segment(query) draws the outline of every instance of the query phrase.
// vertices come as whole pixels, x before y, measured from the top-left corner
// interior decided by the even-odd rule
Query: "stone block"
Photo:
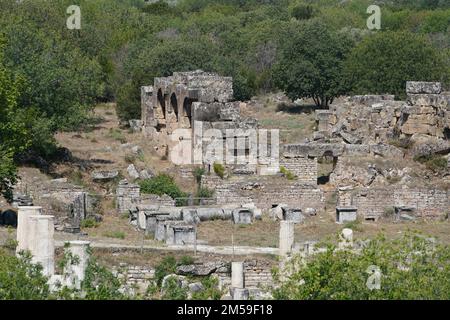
[[[340,224],[348,222],[356,221],[357,219],[357,208],[353,207],[337,207],[336,210],[336,222]]]
[[[406,84],[406,92],[409,94],[440,94],[442,90],[441,83],[439,82],[425,82],[411,81],[407,81]]]

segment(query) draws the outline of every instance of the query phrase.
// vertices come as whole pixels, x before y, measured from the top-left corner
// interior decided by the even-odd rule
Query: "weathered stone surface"
[[[440,94],[442,89],[441,84],[440,82],[427,82],[411,81],[407,81],[406,84],[406,92],[409,94]]]
[[[134,120],[129,120],[129,126],[132,132],[138,132],[141,130],[143,123],[141,120],[132,119]]]
[[[339,132],[340,136],[344,139],[344,141],[350,144],[361,144],[362,140],[362,139],[355,135],[347,132]]]
[[[180,288],[184,288],[188,287],[189,284],[185,276],[174,274],[169,274],[163,278],[161,286],[161,292],[165,292],[166,288],[167,288],[167,284],[169,280],[173,279],[173,280]]]
[[[148,169],[144,169],[139,172],[139,178],[143,180],[152,178],[156,175],[150,170]]]
[[[91,176],[93,180],[104,181],[111,180],[117,177],[119,173],[117,170],[113,170],[109,171],[94,171],[91,175]]]
[[[200,264],[182,265],[178,267],[177,266],[176,273],[178,274],[188,276],[205,276],[210,275],[217,271],[218,269],[226,266],[226,263],[220,262],[208,262]]]
[[[233,211],[233,220],[235,224],[251,224],[253,221],[253,213],[251,209],[243,208],[239,208],[234,210]]]
[[[283,146],[283,155],[286,157],[305,156],[316,157],[320,157],[326,155],[339,156],[344,153],[344,144],[331,144],[321,143],[323,144],[315,143],[310,143],[308,144],[289,144]]]
[[[392,100],[392,102],[395,98],[395,96],[393,95],[359,95],[357,96],[353,96],[348,99],[352,102],[368,105],[371,105],[377,103],[381,101],[388,100],[388,101]]]
[[[189,286],[189,291],[192,293],[194,293],[204,290],[204,287],[201,282],[196,282],[194,283],[190,283]]]
[[[138,179],[139,177],[139,173],[134,165],[135,164],[130,164],[127,168],[127,172],[130,177],[130,178],[134,179]]]
[[[402,159],[404,156],[404,152],[400,149],[391,145],[385,144],[375,144],[370,146],[370,149],[373,154],[385,157],[389,157],[393,158]]]
[[[358,209],[355,207],[337,207],[336,210],[336,222],[339,223],[344,223],[349,222],[356,221],[357,217],[357,213]]]
[[[430,156],[434,154],[446,154],[450,152],[450,141],[441,140],[433,139],[427,139],[426,141],[422,141],[418,143],[415,144],[411,152],[413,156],[418,157],[423,157]]]

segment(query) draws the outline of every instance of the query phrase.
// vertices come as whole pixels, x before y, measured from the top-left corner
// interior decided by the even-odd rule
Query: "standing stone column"
[[[231,287],[234,288],[244,288],[245,284],[244,283],[244,267],[243,262],[232,262],[231,270],[231,274],[232,278],[231,281]]]
[[[43,274],[47,276],[52,276],[54,272],[54,217],[49,215],[35,215],[29,217],[29,223],[28,227],[29,233],[28,241],[29,245],[29,249],[32,255],[32,262],[41,264],[43,268]]]
[[[340,241],[338,247],[341,249],[348,248],[352,248],[353,246],[353,233],[352,229],[346,228],[344,228],[341,233],[340,236]]]
[[[249,290],[245,288],[244,273],[244,263],[242,262],[232,262],[231,275],[232,276],[231,283],[231,295],[234,301],[235,300],[248,300],[249,296]]]
[[[85,278],[85,272],[87,268],[90,256],[88,252],[88,248],[91,242],[87,241],[70,241],[66,253],[69,253],[73,259],[69,259],[66,266],[64,268],[64,275],[68,276],[70,284],[74,286],[77,290],[81,288],[81,284]]]
[[[18,244],[16,250],[17,253],[24,250],[30,250],[29,245],[29,217],[32,216],[42,215],[42,207],[32,206],[19,206],[18,209],[18,217],[17,234],[17,238]]]
[[[294,226],[295,226],[294,222],[290,221],[280,221],[280,233],[279,238],[280,236],[279,245],[279,254],[284,257],[285,257],[291,254],[294,243]]]

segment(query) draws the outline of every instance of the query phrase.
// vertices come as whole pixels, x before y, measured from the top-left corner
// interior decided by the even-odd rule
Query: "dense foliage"
[[[404,98],[405,92],[406,81],[410,80],[419,79],[423,81],[445,81],[448,76],[443,56],[438,49],[432,47],[431,43],[422,36],[409,33],[399,32],[387,32],[377,34],[362,41],[352,52],[349,58],[346,62],[346,78],[350,83],[350,87],[355,92],[371,92],[375,94],[382,94],[391,93]]]
[[[11,254],[5,250],[0,248],[0,300],[8,300],[12,299],[19,300],[45,299],[49,297],[49,287],[47,284],[47,278],[42,275],[42,266],[31,264],[31,256],[28,254],[24,254],[18,257]]]
[[[424,237],[414,234],[408,234],[397,240],[390,240],[380,237],[367,243],[360,252],[356,252],[348,250],[337,250],[335,246],[328,244],[325,252],[314,255],[307,260],[306,264],[298,257],[287,264],[286,269],[290,274],[286,279],[279,278],[280,287],[274,291],[274,298],[279,299],[420,299],[448,299],[450,292],[450,247],[436,244]],[[379,288],[366,285],[375,283],[369,278],[373,273],[374,267],[379,269],[381,273]]]
[[[155,194],[161,196],[165,194],[177,200],[177,203],[183,202],[181,198],[184,198],[188,195],[182,191],[171,176],[166,174],[160,174],[152,178],[143,180],[139,182],[140,186],[141,193],[151,194]]]

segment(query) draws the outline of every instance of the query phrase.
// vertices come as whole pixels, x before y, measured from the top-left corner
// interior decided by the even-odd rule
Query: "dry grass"
[[[253,224],[244,227],[234,226],[231,222],[215,221],[204,222],[199,225],[198,232],[199,238],[211,245],[231,245],[231,236],[234,229],[234,245],[247,246],[278,247],[279,235],[279,223],[266,218],[262,221],[258,221]],[[414,223],[407,222],[397,223],[379,220],[378,222],[369,222],[363,221],[357,224],[354,230],[356,239],[374,238],[381,233],[385,234],[389,238],[397,238],[409,230],[418,232],[435,237],[443,243],[450,244],[450,225],[448,221],[434,221],[430,222],[422,221],[418,221]],[[314,217],[307,218],[303,224],[296,225],[295,230],[295,241],[299,242],[310,241],[334,241],[338,233],[346,226],[335,223],[334,211],[331,211]]]

